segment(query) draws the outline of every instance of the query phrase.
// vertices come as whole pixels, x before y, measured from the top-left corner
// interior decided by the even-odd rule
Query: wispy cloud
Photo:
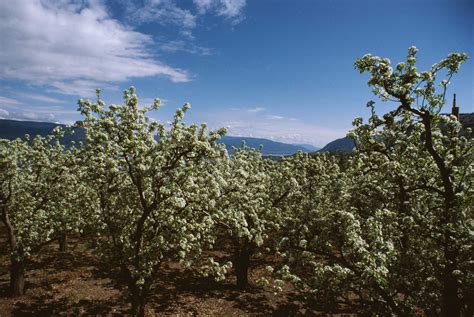
[[[2,96],[0,96],[0,106],[16,106],[21,105],[23,104],[19,101],[15,99],[10,98]]]
[[[244,18],[243,14],[243,10],[246,5],[246,0],[193,0],[198,10],[199,14],[213,13],[231,20],[235,24],[241,22]]]
[[[140,98],[139,100],[139,104],[142,106],[150,106],[154,104],[155,98]],[[160,99],[160,105],[163,106],[167,105],[169,103],[169,99],[157,98]]]
[[[122,1],[121,2],[132,24],[153,23],[166,26],[171,25],[180,28],[181,34],[188,38],[193,38],[192,31],[198,24],[198,20],[199,16],[209,14],[222,17],[235,25],[243,21],[244,17],[243,11],[246,5],[246,0],[193,0],[194,8],[183,8],[180,4],[178,0],[156,0],[132,1]]]
[[[267,118],[271,120],[281,120],[285,119],[285,117],[278,115],[268,115]]]
[[[9,118],[9,112],[7,110],[3,109],[0,108],[0,119],[5,119]]]
[[[55,81],[50,83],[51,89],[48,91],[56,92],[68,95],[75,95],[83,97],[91,97],[95,95],[96,89],[104,89],[116,91],[119,89],[114,85],[107,82],[99,82],[95,80],[91,80],[77,79],[78,80],[59,81]]]
[[[29,108],[27,109],[15,108],[8,110],[0,108],[0,119],[24,120],[39,121],[45,121],[52,122],[57,121],[55,114],[49,111],[43,112],[45,111],[39,111],[36,109]]]
[[[266,108],[260,107],[254,107],[256,108],[245,109],[246,112],[251,113],[257,113],[262,112],[266,110]]]
[[[9,119],[23,121],[29,121],[48,122],[58,122],[56,116],[52,113],[39,113],[35,111],[21,111],[23,112],[10,113],[3,119]]]
[[[54,122],[58,121],[58,116],[65,115],[65,114],[72,115],[77,113],[77,111],[71,110],[66,110],[59,106],[53,106],[49,105],[41,107],[35,106],[30,106],[16,99],[13,99],[8,97],[0,96],[0,118],[5,119],[21,120],[44,121]]]
[[[157,24],[161,26],[172,26],[178,35],[177,39],[171,39],[163,40],[158,43],[158,48],[162,51],[170,53],[177,52],[184,52],[203,56],[210,55],[214,53],[212,49],[196,44],[196,39],[193,33],[196,28],[201,24],[203,18],[207,15],[213,15],[222,17],[232,25],[235,25],[244,20],[244,16],[243,11],[246,4],[246,0],[193,0],[194,6],[183,8],[182,3],[178,0],[148,0],[138,1],[120,0],[122,7],[125,11],[130,25],[140,25],[146,23],[150,23]]]
[[[146,0],[140,4],[132,1],[128,1],[124,2],[126,10],[130,15],[131,19],[133,19],[133,23],[144,23],[153,22],[162,25],[173,25],[178,26],[184,29],[192,29],[196,27],[196,16],[189,10],[180,8],[176,2],[172,0]]]
[[[212,55],[213,52],[212,49],[200,46],[188,41],[189,42],[187,42],[183,40],[174,40],[176,41],[164,42],[159,45],[159,49],[166,52],[180,52],[178,51],[205,56]]]
[[[25,98],[32,100],[34,100],[51,104],[64,104],[65,102],[66,101],[62,100],[47,96],[44,95],[34,94],[18,93],[19,96]]]
[[[134,77],[163,76],[174,82],[185,82],[190,80],[189,74],[184,70],[167,65],[155,59],[150,53],[148,46],[153,43],[151,36],[135,31],[112,18],[101,3],[97,1],[41,1],[19,0],[14,3],[7,1],[0,1],[0,36],[2,40],[2,48],[0,52],[0,79],[14,79],[46,87],[64,94],[87,96],[93,95],[95,87],[101,87],[124,81]]]

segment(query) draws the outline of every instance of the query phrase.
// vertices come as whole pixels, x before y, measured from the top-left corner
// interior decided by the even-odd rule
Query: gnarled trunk
[[[237,281],[237,286],[242,289],[247,287],[248,285],[248,279],[249,261],[249,257],[247,254],[243,255],[241,253],[241,255],[238,259],[235,264],[235,269]]]
[[[127,279],[129,296],[129,300],[131,304],[131,315],[135,317],[145,317],[145,308],[152,283],[151,279],[145,279],[144,283],[139,286],[136,279],[132,275],[129,269],[125,265],[121,265],[121,272],[125,275]]]
[[[8,209],[4,206],[2,206],[1,213],[1,219],[6,227],[8,236],[8,240],[11,253],[10,264],[10,293],[12,297],[20,296],[24,294],[25,277],[25,265],[24,260],[21,256],[21,254],[15,233],[15,229],[13,224],[11,223]]]
[[[447,261],[446,267],[444,271],[443,283],[442,300],[442,315],[448,317],[452,316],[455,317],[461,316],[461,302],[458,296],[459,287],[459,283],[456,277],[453,272],[456,266],[456,256],[449,246],[449,241],[446,241],[445,252],[445,257]]]
[[[443,285],[442,298],[442,316],[461,316],[461,302],[458,297],[459,283],[453,273],[456,268],[457,258],[457,247],[449,227],[455,225],[456,199],[454,188],[454,177],[451,169],[445,163],[441,155],[436,150],[433,143],[432,128],[432,118],[429,112],[422,112],[421,115],[425,133],[425,148],[433,159],[437,166],[439,174],[443,184],[445,208],[443,217],[444,223],[444,256],[446,263],[442,281]]]
[[[455,278],[452,274],[445,274],[447,275],[444,280],[443,297],[443,311],[442,315],[448,317],[452,316],[454,317],[461,316],[461,310],[460,301],[457,295],[458,289],[458,283]]]
[[[132,306],[131,310],[132,316],[139,317],[144,317],[145,315],[145,305],[146,303],[145,298],[137,294],[135,295],[132,294],[131,301]]]
[[[18,296],[24,295],[25,287],[25,264],[23,260],[18,259],[18,257],[13,254],[11,258],[10,275],[10,288],[11,296],[15,297]]]
[[[250,264],[250,259],[254,250],[248,242],[244,242],[237,245],[235,250],[234,259],[233,263],[235,268],[235,273],[237,281],[237,287],[243,289],[248,287],[249,283],[248,276]]]
[[[68,250],[68,238],[67,234],[62,234],[58,239],[59,247],[59,251],[62,252],[67,252]]]
[[[148,296],[150,289],[151,282],[147,279],[139,288],[135,282],[129,284],[130,300],[132,305],[131,310],[132,316],[137,317],[145,317],[145,307],[148,300]]]

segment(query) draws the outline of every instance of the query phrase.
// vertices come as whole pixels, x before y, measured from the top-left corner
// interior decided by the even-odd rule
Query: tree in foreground
[[[350,135],[356,139],[357,149],[343,177],[328,174],[329,179],[340,178],[340,191],[336,202],[324,208],[312,207],[314,218],[304,218],[308,226],[315,226],[306,233],[302,230],[289,237],[288,257],[301,259],[297,263],[289,261],[290,267],[283,273],[313,297],[323,297],[326,301],[332,298],[332,306],[343,304],[363,312],[403,315],[414,315],[421,310],[429,315],[458,316],[472,311],[473,276],[472,272],[473,250],[473,174],[474,154],[472,138],[468,138],[469,131],[461,132],[461,124],[453,117],[440,114],[445,98],[446,86],[466,58],[465,54],[453,53],[426,72],[418,72],[416,68],[416,47],[409,50],[406,62],[400,63],[393,70],[388,59],[367,55],[357,61],[355,65],[362,72],[368,72],[371,76],[369,83],[375,94],[386,100],[397,103],[397,108],[380,118],[374,112],[366,125],[359,119],[354,120],[355,128]],[[445,75],[447,79],[437,83],[436,76]],[[320,200],[322,195],[313,195],[313,199]],[[369,105],[373,110],[373,101]]]
[[[460,66],[467,58],[466,54],[452,53],[438,63],[434,64],[429,71],[418,73],[416,69],[416,47],[410,47],[406,62],[397,64],[395,72],[391,70],[389,60],[367,55],[357,61],[355,66],[362,72],[368,72],[371,76],[369,83],[375,94],[386,100],[393,100],[399,104],[397,108],[388,114],[381,120],[374,115],[371,121],[374,130],[381,126],[390,128],[398,117],[401,123],[408,121],[405,132],[407,143],[417,155],[412,155],[412,160],[407,160],[409,152],[400,161],[405,162],[406,170],[401,170],[397,184],[399,188],[398,195],[406,204],[400,204],[399,212],[409,212],[415,221],[419,219],[426,223],[413,233],[427,243],[421,246],[422,257],[414,251],[413,262],[425,261],[420,269],[433,270],[421,286],[413,285],[408,279],[403,289],[414,290],[414,304],[423,303],[428,311],[440,313],[445,316],[459,316],[472,299],[468,298],[468,292],[474,287],[472,272],[473,248],[473,172],[474,154],[472,137],[461,136],[461,125],[455,118],[440,114],[445,101],[447,87],[453,75],[459,71]],[[443,75],[447,78],[437,83],[436,78]],[[405,209],[407,204],[413,210]],[[434,300],[437,304],[430,303]]]
[[[85,100],[79,100],[79,109],[85,118],[77,126],[85,128],[87,140],[84,149],[84,154],[88,159],[88,182],[94,193],[96,214],[94,218],[101,237],[99,241],[103,256],[120,268],[127,281],[133,315],[142,317],[154,282],[160,273],[160,266],[164,261],[178,260],[189,266],[201,255],[203,248],[213,244],[214,217],[210,213],[215,204],[215,198],[221,193],[216,179],[216,163],[225,153],[225,149],[216,142],[225,131],[207,132],[206,126],[187,125],[183,123],[183,116],[189,105],[177,110],[169,129],[150,118],[146,113],[159,108],[159,100],[151,107],[139,107],[136,93],[132,88],[125,91],[124,105],[112,105],[107,108],[99,98],[95,104]]]
[[[77,182],[74,172],[75,161],[72,148],[68,150],[58,142],[61,133],[58,129],[53,136],[43,137],[38,136],[31,140],[27,135],[24,139],[8,140],[0,140],[0,205],[1,219],[6,228],[10,253],[10,291],[13,296],[24,295],[25,273],[28,258],[39,251],[45,245],[72,230],[77,230],[76,222],[70,219],[76,217],[71,207],[76,199]]]

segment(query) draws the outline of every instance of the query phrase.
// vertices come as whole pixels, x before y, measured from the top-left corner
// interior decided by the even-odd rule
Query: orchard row
[[[76,124],[86,132],[85,142],[66,146],[60,142],[65,132],[57,128],[51,136],[0,141],[0,196],[1,218],[7,230],[11,262],[11,295],[23,295],[28,258],[52,240],[59,240],[64,247],[68,235],[79,233],[97,243],[97,251],[103,260],[119,267],[128,284],[127,292],[134,316],[142,316],[163,262],[178,261],[202,274],[222,279],[234,272],[239,288],[247,287],[251,260],[259,252],[268,252],[279,259],[269,270],[274,278],[257,282],[279,288],[283,281],[291,283],[308,298],[316,300],[329,312],[343,306],[362,313],[405,316],[423,312],[428,315],[460,316],[472,314],[474,300],[473,245],[474,148],[471,135],[454,117],[440,114],[449,80],[466,58],[465,54],[453,53],[426,72],[417,72],[415,47],[411,47],[405,62],[392,67],[388,59],[367,55],[356,61],[356,68],[371,75],[369,83],[376,95],[395,102],[396,108],[382,117],[376,115],[373,102],[368,103],[373,112],[367,122],[356,118],[350,135],[356,142],[356,151],[342,161],[329,154],[299,154],[275,160],[262,157],[260,151],[242,146],[230,157],[219,140],[226,130],[208,131],[206,125],[186,125],[182,118],[190,105],[178,109],[171,124],[163,125],[151,119],[148,112],[160,109],[159,99],[150,107],[141,107],[134,88],[125,91],[123,105],[105,105],[98,94],[97,101],[79,100],[79,110],[83,119]],[[221,263],[206,252],[224,240],[232,242],[233,261]],[[436,82],[439,76],[446,76],[447,80]]]

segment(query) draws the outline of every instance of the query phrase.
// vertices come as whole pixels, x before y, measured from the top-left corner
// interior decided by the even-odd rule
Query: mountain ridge
[[[291,144],[274,141],[263,138],[228,136],[226,135],[221,138],[220,143],[223,143],[226,147],[229,153],[233,153],[233,147],[240,147],[243,140],[246,145],[252,148],[260,148],[262,145],[262,154],[266,156],[270,155],[277,156],[282,156],[293,155],[299,151],[308,152],[314,152],[310,149],[302,145]],[[26,133],[32,136],[39,135],[44,136],[50,134],[53,129],[58,126],[66,127],[63,124],[47,122],[29,121],[24,121],[5,119],[0,119],[0,138],[9,139],[13,139],[24,136]],[[83,130],[78,128],[74,128],[75,133],[65,135],[64,140],[65,143],[69,143],[73,141],[80,141],[85,139],[85,134]]]
[[[355,147],[355,141],[351,138],[347,136],[346,137],[340,138],[330,142],[324,146],[324,147],[317,151],[318,152],[343,153],[347,153],[352,152]]]

